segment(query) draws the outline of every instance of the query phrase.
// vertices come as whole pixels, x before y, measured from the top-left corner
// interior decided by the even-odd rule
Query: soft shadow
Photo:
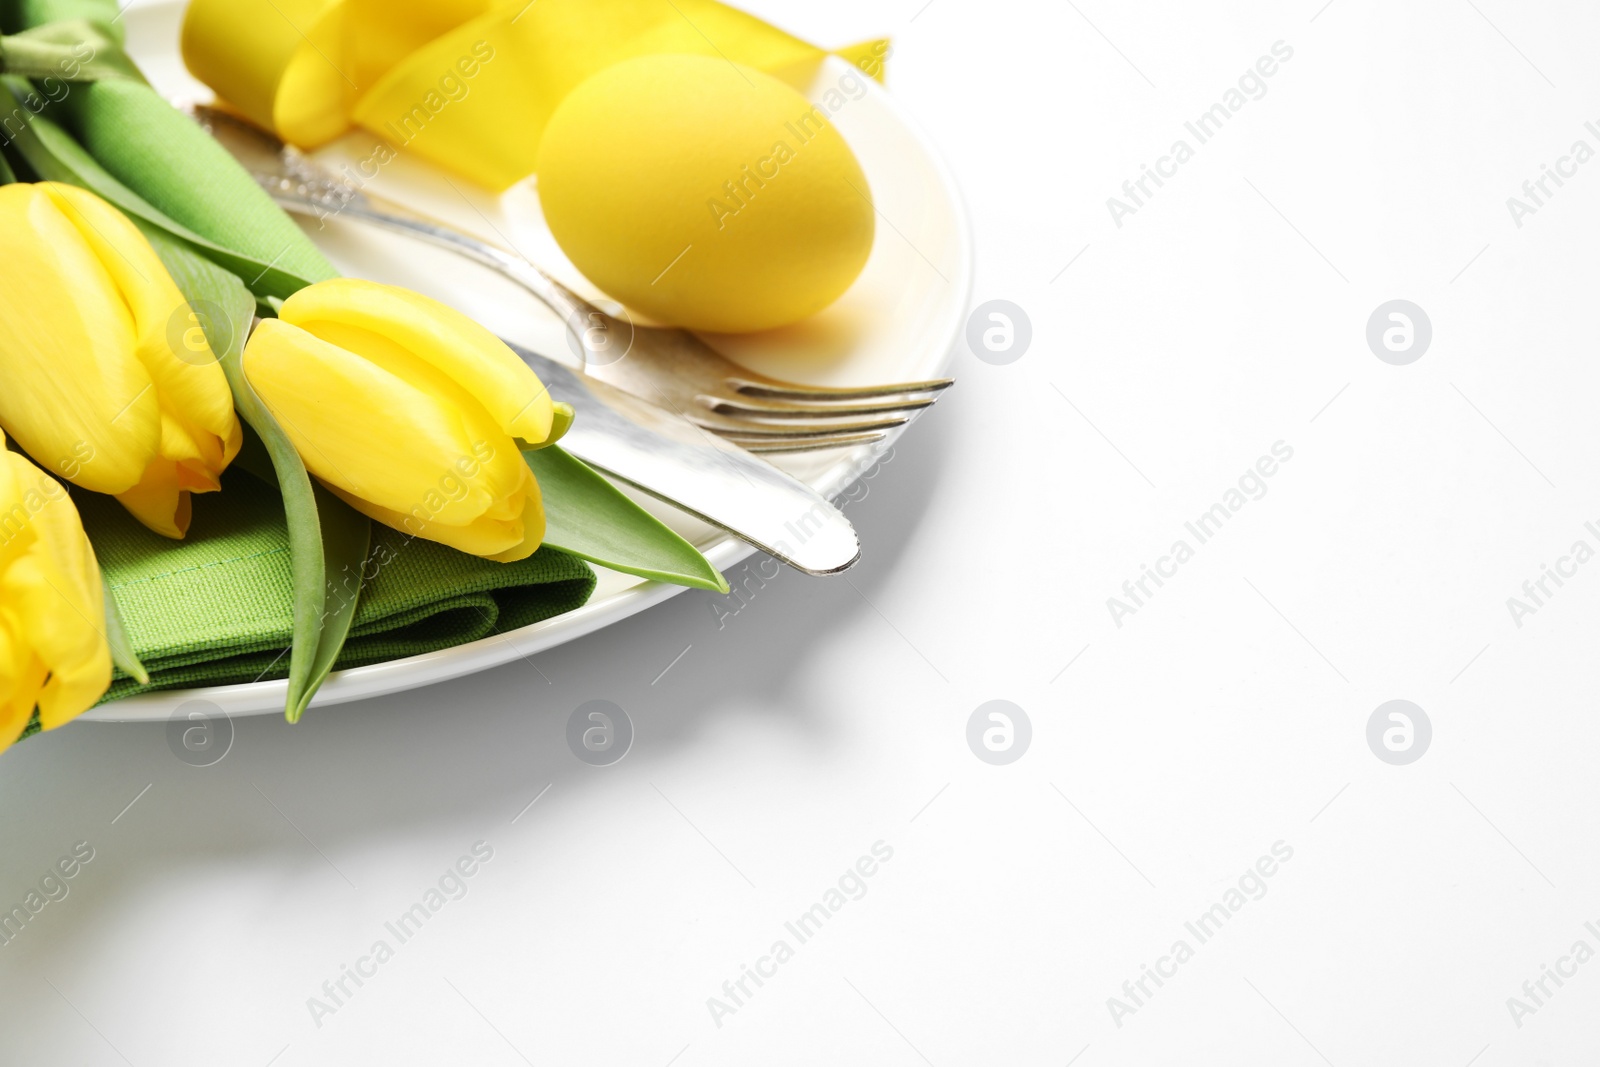
[[[115,928],[120,897],[135,885],[166,882],[247,856],[255,865],[297,871],[320,852],[358,887],[362,855],[429,825],[505,827],[547,784],[566,798],[595,789],[616,773],[646,778],[730,715],[752,707],[780,707],[800,743],[829,744],[814,652],[836,627],[874,612],[844,578],[812,579],[787,571],[763,581],[752,560],[729,576],[744,587],[744,602],[694,591],[578,641],[473,677],[365,702],[313,710],[295,727],[274,716],[238,718],[232,748],[214,767],[194,768],[176,758],[163,725],[83,723],[28,741],[0,755],[0,809],[8,814],[0,871],[0,905],[13,904],[74,841],[89,840],[99,852],[93,875],[73,890],[70,921],[35,922],[5,952],[16,973],[36,973],[66,951],[82,966],[94,966],[97,932]],[[849,578],[868,598],[895,574],[939,486],[955,423],[934,412],[909,431],[859,502],[846,506],[868,550]],[[632,752],[615,767],[597,769],[580,763],[565,746],[566,719],[579,704],[600,697],[626,708],[637,729]]]

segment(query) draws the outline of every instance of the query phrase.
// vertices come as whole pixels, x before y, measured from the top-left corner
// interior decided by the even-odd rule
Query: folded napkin
[[[105,699],[156,689],[241,683],[287,676],[292,622],[288,536],[278,491],[240,470],[226,474],[222,492],[194,496],[192,529],[186,541],[174,542],[147,530],[110,497],[72,492],[135,651],[150,672],[148,688],[119,673]],[[597,580],[583,561],[547,546],[517,564],[494,563],[381,526],[374,526],[374,542],[352,632],[335,667],[341,669],[431,652],[532,624],[585,604]]]

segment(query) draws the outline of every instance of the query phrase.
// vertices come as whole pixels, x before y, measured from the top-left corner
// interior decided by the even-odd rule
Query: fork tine
[[[791,400],[777,401],[753,398],[731,398],[702,395],[695,399],[715,413],[732,417],[779,419],[853,417],[883,414],[916,413],[934,404],[937,398],[933,396],[910,399],[901,398],[862,402],[827,400]]]
[[[774,441],[787,440],[818,439],[884,431],[905,425],[911,421],[911,415],[903,415],[846,422],[795,422],[767,423],[716,416],[706,417],[691,414],[689,421],[706,429],[727,436]]]
[[[853,447],[883,440],[886,435],[882,433],[859,433],[854,434],[798,439],[745,438],[732,434],[723,434],[727,439],[748,451],[759,454],[784,454],[817,451],[831,449]]]
[[[832,387],[810,386],[764,378],[751,377],[730,376],[726,382],[734,391],[745,396],[817,401],[837,401],[864,400],[879,397],[921,393],[939,393],[954,383],[954,379],[940,379],[859,387]]]

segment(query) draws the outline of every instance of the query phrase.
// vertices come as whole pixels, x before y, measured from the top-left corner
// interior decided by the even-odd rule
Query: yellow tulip
[[[341,278],[317,283],[294,294],[281,307],[278,318],[262,321],[246,345],[242,364],[247,379],[298,450],[309,471],[339,497],[364,514],[401,531],[506,563],[532,555],[542,541],[545,523],[539,488],[520,452],[518,441],[536,445],[550,437],[553,419],[552,399],[531,369],[492,333],[455,310],[416,293],[367,281]]]
[[[112,662],[105,634],[104,592],[98,565],[76,510],[65,489],[22,456],[5,450],[0,436],[0,750],[12,744],[25,729],[36,707],[45,730],[60,726],[94,705],[111,683]]]
[[[152,247],[125,215],[93,194],[69,185],[45,183],[0,186],[0,389],[0,425],[42,466],[85,489],[113,495],[143,524],[168,537],[183,538],[190,522],[190,493],[214,491],[243,439],[225,377],[193,320],[190,309]]]

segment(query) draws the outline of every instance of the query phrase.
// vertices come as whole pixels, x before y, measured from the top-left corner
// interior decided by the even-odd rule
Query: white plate
[[[775,376],[816,384],[860,384],[941,377],[959,338],[970,293],[972,254],[970,229],[954,180],[926,137],[886,91],[835,57],[820,70],[808,93],[820,106],[839,105],[831,116],[860,159],[881,215],[876,245],[863,275],[837,304],[800,326],[758,335],[713,337],[713,344],[731,357]],[[463,309],[505,336],[541,351],[559,351],[566,342],[562,322],[530,297],[505,281],[448,254],[334,219],[311,235],[343,271],[422,291]],[[588,604],[577,610],[521,629],[429,654],[333,673],[316,696],[315,707],[351,701],[431,684],[496,666],[592,633],[684,590],[599,569],[599,584]],[[545,226],[531,182],[496,198],[420,163],[399,159],[382,168],[366,188],[431,213],[488,239],[509,243],[592,299],[599,296],[567,262]],[[126,15],[129,50],[161,92],[171,97],[208,100],[211,93],[189,76],[176,52],[182,3],[133,3]],[[83,716],[94,721],[162,720],[185,701],[203,698],[232,715],[278,713],[285,703],[285,680],[145,694],[107,704]],[[873,459],[869,449],[784,458],[783,467],[830,496],[848,487]],[[724,571],[751,554],[750,547],[669,508],[641,500]],[[318,153],[321,162],[359,174],[377,142],[359,131]]]

